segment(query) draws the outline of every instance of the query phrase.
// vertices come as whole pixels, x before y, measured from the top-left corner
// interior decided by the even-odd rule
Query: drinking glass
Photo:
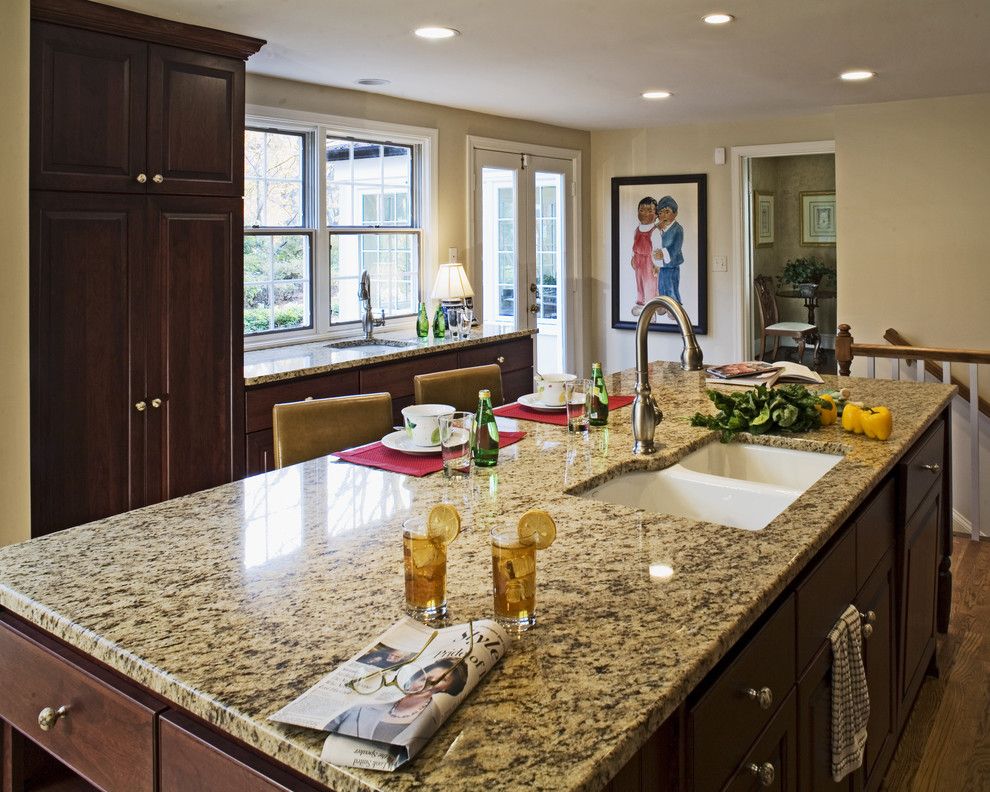
[[[516,632],[522,632],[535,625],[536,563],[536,548],[534,544],[524,544],[519,540],[518,531],[515,527],[497,527],[492,529],[491,536],[494,616],[497,622],[503,626]]]
[[[474,424],[474,414],[470,412],[458,411],[442,415],[439,419],[441,444],[444,472],[447,477],[458,476],[466,476],[470,474],[472,456],[471,443]]]
[[[460,312],[460,324],[462,337],[466,339],[469,337],[471,328],[473,321],[473,310],[464,307]]]
[[[459,336],[460,322],[460,316],[459,309],[455,307],[448,307],[446,310],[446,319],[451,338],[456,340]]]
[[[591,380],[579,378],[565,383],[564,390],[568,430],[574,432],[583,432],[589,430],[589,416],[593,391],[593,384]]]
[[[429,537],[426,521],[423,517],[412,517],[403,522],[403,559],[405,583],[405,612],[411,616],[427,623],[446,617],[447,612],[446,591],[447,547],[442,537]]]

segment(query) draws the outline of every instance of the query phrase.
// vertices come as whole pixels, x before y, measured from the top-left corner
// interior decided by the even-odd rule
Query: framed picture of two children
[[[618,177],[611,178],[612,241],[612,328],[635,329],[644,304],[657,295],[668,295],[681,303],[692,322],[695,333],[707,334],[707,174]],[[661,332],[680,332],[672,315],[657,311],[650,324],[650,330]]]

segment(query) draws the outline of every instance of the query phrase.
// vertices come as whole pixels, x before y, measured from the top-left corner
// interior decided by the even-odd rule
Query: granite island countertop
[[[697,410],[711,411],[702,373],[684,373],[672,364],[652,364],[653,391],[666,417],[657,432],[658,455],[633,457],[628,407],[614,412],[607,428],[576,437],[557,426],[499,419],[500,425],[527,430],[524,441],[503,450],[498,466],[458,482],[437,474],[418,479],[346,464],[328,456],[0,550],[0,604],[173,702],[302,774],[339,790],[596,790],[603,787],[786,587],[948,403],[955,388],[938,384],[842,379],[859,400],[890,405],[896,419],[887,443],[843,433],[836,425],[800,436],[751,438],[757,442],[844,454],[840,462],[761,532],[753,532],[639,511],[570,496],[626,470],[662,468],[714,437],[685,419]],[[527,507],[546,507],[558,522],[558,541],[539,556],[537,626],[524,635],[411,763],[392,774],[342,768],[320,762],[323,733],[271,723],[266,719],[401,616],[403,597],[400,527],[404,519],[442,500],[456,503],[464,518],[464,531],[449,553],[448,600],[456,621],[491,615],[489,528],[515,521]],[[608,378],[610,393],[632,393],[634,375],[628,372]],[[670,579],[651,579],[647,567],[660,561],[674,569]]]
[[[400,360],[528,337],[537,334],[536,329],[506,330],[494,325],[484,325],[472,329],[468,338],[430,338],[420,339],[397,333],[381,333],[374,336],[388,343],[401,342],[404,346],[332,348],[332,341],[325,340],[247,351],[244,355],[244,368],[245,386],[249,387]]]

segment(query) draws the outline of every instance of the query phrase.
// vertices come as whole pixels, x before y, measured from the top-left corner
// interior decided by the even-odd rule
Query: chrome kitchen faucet
[[[687,371],[701,370],[703,363],[703,355],[696,339],[690,319],[680,303],[669,296],[661,295],[650,300],[644,305],[638,320],[635,334],[637,379],[636,396],[632,406],[632,424],[634,443],[632,450],[634,454],[653,454],[656,450],[654,439],[656,427],[663,420],[663,415],[652,394],[648,375],[647,340],[650,321],[658,309],[664,308],[672,314],[679,326],[684,344],[681,359],[681,367]]]
[[[361,322],[363,331],[365,335],[365,340],[370,341],[374,340],[373,335],[373,331],[375,327],[385,326],[385,310],[381,308],[381,319],[375,319],[372,314],[371,303],[371,293],[370,276],[366,269],[361,275],[359,283],[358,294],[362,307],[362,315]]]

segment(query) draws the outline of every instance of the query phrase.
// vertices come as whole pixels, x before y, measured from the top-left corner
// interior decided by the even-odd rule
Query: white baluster
[[[926,369],[925,366],[926,365],[924,360],[918,359],[916,362],[916,378],[917,382],[924,382],[925,380]]]
[[[969,366],[970,392],[969,407],[971,458],[971,518],[972,526],[971,537],[973,541],[980,541],[980,440],[979,421],[980,417],[978,387],[978,365],[972,362]]]
[[[900,380],[900,358],[891,358],[891,379],[897,381],[895,380]]]
[[[875,367],[876,363],[875,358],[871,356],[867,360],[867,376],[870,378],[875,378]]]
[[[951,384],[951,364],[947,361],[942,361],[942,380],[943,384]]]

